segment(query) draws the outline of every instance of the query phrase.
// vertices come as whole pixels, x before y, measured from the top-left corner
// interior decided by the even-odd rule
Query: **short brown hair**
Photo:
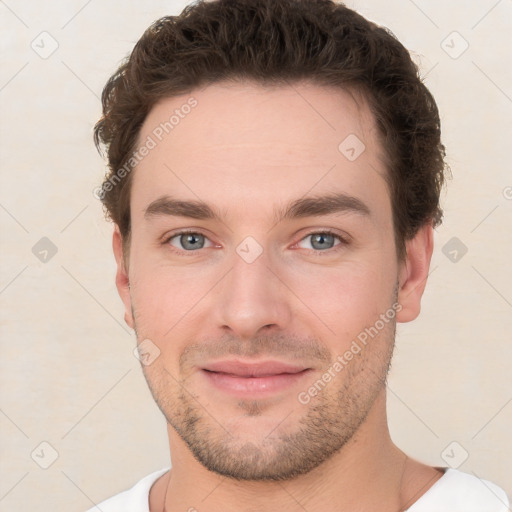
[[[262,84],[281,85],[305,80],[315,84],[338,87],[362,92],[377,122],[386,160],[398,259],[405,257],[405,241],[413,237],[424,223],[441,224],[442,214],[439,198],[444,179],[445,151],[440,138],[440,121],[436,103],[421,79],[417,68],[407,50],[387,29],[378,26],[342,4],[329,0],[199,0],[185,8],[179,16],[163,17],[152,24],[144,33],[127,59],[107,82],[102,95],[103,115],[94,128],[96,147],[106,146],[109,168],[100,195],[108,217],[118,225],[124,242],[130,239],[130,196],[132,173],[123,173],[123,180],[115,174],[126,164],[135,150],[141,126],[153,106],[161,99],[188,93],[194,89],[225,80],[246,80]],[[118,183],[112,186],[112,178],[118,178]]]

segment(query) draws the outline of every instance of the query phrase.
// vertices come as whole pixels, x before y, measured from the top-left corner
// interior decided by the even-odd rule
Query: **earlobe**
[[[116,280],[116,286],[119,294],[123,302],[125,309],[124,319],[129,327],[134,328],[134,321],[132,313],[131,297],[130,292],[130,286],[128,272],[125,266],[125,260],[123,252],[123,243],[122,236],[117,225],[115,225],[112,242],[113,250],[117,265]]]
[[[419,315],[421,308],[421,300],[427,281],[433,248],[433,228],[431,224],[426,224],[420,228],[415,236],[406,242],[406,256],[405,261],[401,263],[399,273],[399,282],[398,301],[402,308],[397,314],[397,322],[405,323],[414,320]]]

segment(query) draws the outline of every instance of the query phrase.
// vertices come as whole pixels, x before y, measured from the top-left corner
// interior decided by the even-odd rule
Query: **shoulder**
[[[494,483],[454,469],[446,469],[445,474],[415,503],[408,510],[408,512],[502,512],[508,512],[510,504],[505,491]]]
[[[165,468],[148,475],[135,484],[133,487],[99,503],[86,512],[118,512],[122,510],[124,512],[149,512],[149,492],[154,482],[161,476],[171,468]]]

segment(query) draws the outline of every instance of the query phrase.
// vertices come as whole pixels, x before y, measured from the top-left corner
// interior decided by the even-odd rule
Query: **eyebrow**
[[[281,220],[315,216],[325,216],[337,213],[352,213],[369,217],[371,212],[368,206],[358,198],[342,193],[303,197],[292,201],[283,208],[274,209],[274,220],[277,224]],[[203,201],[187,200],[179,200],[166,195],[150,203],[144,212],[144,219],[161,216],[178,216],[191,218],[199,220],[221,220],[220,212]]]

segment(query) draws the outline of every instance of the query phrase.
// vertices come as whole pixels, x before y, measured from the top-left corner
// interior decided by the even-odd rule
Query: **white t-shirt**
[[[409,508],[406,512],[509,512],[509,501],[505,492],[497,485],[451,468],[447,468],[443,476],[422,496]],[[138,482],[135,486],[100,503],[86,512],[149,512],[149,492],[154,482],[171,468],[165,468],[149,475]]]

